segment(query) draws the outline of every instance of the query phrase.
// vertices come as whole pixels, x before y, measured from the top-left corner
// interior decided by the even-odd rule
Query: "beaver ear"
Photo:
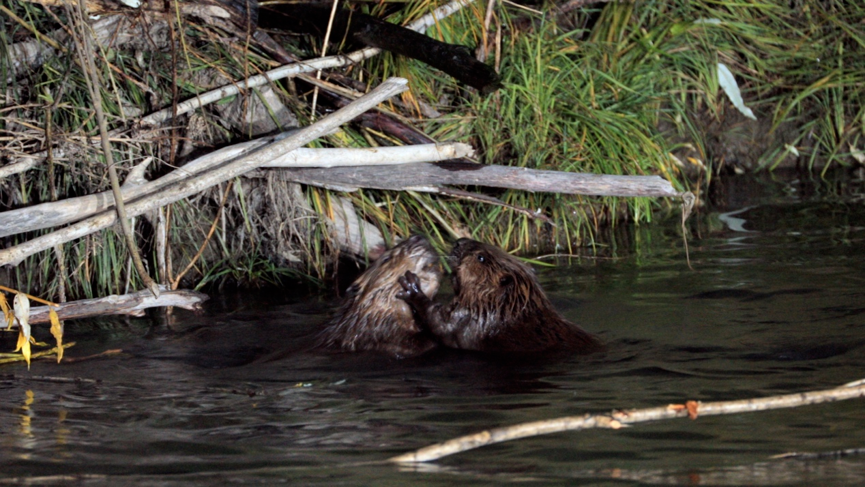
[[[500,278],[500,286],[502,287],[506,287],[512,285],[514,281],[513,276],[509,275],[505,275]]]

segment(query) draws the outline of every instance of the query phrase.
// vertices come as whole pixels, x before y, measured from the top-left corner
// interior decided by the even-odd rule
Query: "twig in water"
[[[28,377],[15,377],[19,379],[40,382],[63,383],[97,383],[101,380],[87,378],[75,377],[42,376],[30,376]]]
[[[598,428],[620,429],[631,424],[668,419],[689,417],[695,420],[699,415],[707,416],[762,411],[774,409],[787,408],[865,397],[865,384],[852,383],[833,389],[734,401],[707,402],[689,401],[684,404],[672,404],[668,406],[636,410],[616,410],[606,415],[587,414],[526,423],[484,431],[450,440],[388,459],[396,463],[413,463],[434,461],[447,456],[488,445],[517,439],[567,431]]]
[[[34,353],[31,356],[31,360],[48,356],[57,355],[61,348],[64,350],[75,345],[77,342],[70,342],[61,345],[60,347],[54,347],[50,349]],[[13,354],[4,354],[0,354],[0,357],[6,357],[4,358],[0,358],[0,364],[19,362],[26,360],[23,355],[17,353]]]

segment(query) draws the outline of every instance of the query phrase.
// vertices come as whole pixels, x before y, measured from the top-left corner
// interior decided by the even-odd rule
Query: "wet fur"
[[[398,357],[405,357],[418,355],[436,347],[437,343],[431,335],[416,323],[411,307],[404,301],[395,296],[403,290],[397,280],[408,271],[417,275],[424,295],[431,299],[438,290],[442,277],[439,256],[423,236],[412,236],[384,253],[360,276],[350,286],[341,308],[318,338],[318,346],[333,350],[350,351],[374,351],[385,352]]]
[[[494,246],[467,239],[460,239],[455,243],[451,256],[454,269],[453,284],[455,296],[447,307],[434,303],[419,291],[412,276],[407,275],[400,281],[405,291],[401,296],[414,306],[421,323],[446,345],[455,348],[492,352],[540,352],[552,350],[567,350],[587,352],[601,348],[596,337],[564,319],[554,308],[537,281],[532,269],[514,257]]]

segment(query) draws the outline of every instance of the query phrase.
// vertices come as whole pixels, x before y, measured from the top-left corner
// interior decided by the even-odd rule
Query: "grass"
[[[480,97],[456,85],[452,79],[418,62],[383,54],[347,71],[350,76],[368,82],[394,75],[409,78],[411,91],[401,95],[407,117],[416,117],[418,126],[440,141],[468,141],[478,148],[482,162],[545,169],[627,175],[660,174],[680,189],[702,192],[726,161],[710,130],[738,117],[717,82],[716,65],[724,62],[734,73],[748,105],[756,111],[769,136],[784,133],[757,158],[755,169],[771,169],[790,160],[793,147],[800,163],[815,170],[852,163],[851,151],[865,145],[864,78],[865,4],[842,1],[815,2],[770,0],[760,2],[649,0],[594,5],[556,18],[548,5],[541,16],[498,3],[488,38],[492,42],[496,28],[502,28],[501,58],[488,61],[501,66],[504,87],[492,96]],[[270,173],[265,179],[236,179],[213,238],[185,284],[197,288],[235,283],[251,286],[304,278],[321,284],[331,276],[340,253],[330,242],[326,216],[332,214],[338,197],[348,198],[360,216],[380,230],[388,244],[417,231],[428,234],[442,252],[455,235],[467,235],[520,252],[610,252],[620,247],[615,230],[623,222],[650,223],[657,210],[670,202],[638,198],[598,198],[501,190],[482,190],[514,206],[541,210],[555,222],[551,226],[505,208],[431,194],[364,190],[346,194],[311,187],[300,189]],[[57,56],[34,69],[20,83],[3,85],[6,95],[0,116],[0,137],[19,153],[42,151],[49,117],[54,147],[63,150],[54,167],[58,199],[106,190],[108,186],[103,157],[82,138],[97,133],[83,77],[70,56]],[[165,50],[109,50],[100,62],[105,110],[113,127],[123,127],[138,116],[171,104],[175,79],[180,101],[204,89],[189,75],[214,70],[236,80],[274,65],[262,51],[247,48],[214,28],[189,21],[178,29],[177,67]],[[65,284],[70,298],[100,296],[141,287],[138,276],[128,271],[128,254],[121,238],[110,230],[62,246],[68,274]],[[169,237],[173,272],[179,272],[202,244],[217,212],[224,186],[171,206]],[[30,39],[32,29],[47,34],[66,22],[63,9],[46,10],[31,3],[0,0],[0,4],[29,25],[3,17],[0,42],[5,53],[14,42]],[[158,131],[113,144],[121,175],[144,156],[156,157],[150,175],[165,173],[173,162],[166,131]],[[46,166],[0,181],[0,211],[52,199]],[[56,294],[58,284],[56,255],[47,252],[29,258],[7,274],[11,286],[48,296]],[[444,41],[476,46],[483,38],[484,2],[474,4],[430,29],[429,34]],[[314,146],[351,147],[392,144],[391,138],[356,125],[315,142]],[[395,7],[387,3],[363,3],[362,10],[402,23],[417,18],[438,5],[431,0],[418,0]],[[228,143],[247,138],[250,127],[231,129],[208,108],[195,114],[216,137]],[[304,125],[310,120],[308,101],[292,82],[273,85]],[[152,222],[138,218],[136,228],[153,270],[155,264]],[[315,55],[315,43],[288,37],[287,50],[308,57]],[[419,117],[421,103],[435,107],[443,116],[432,120]],[[7,83],[8,58],[0,60],[0,84]],[[38,232],[4,239],[4,246],[30,239]]]

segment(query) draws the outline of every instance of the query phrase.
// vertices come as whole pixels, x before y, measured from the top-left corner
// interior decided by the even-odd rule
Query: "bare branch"
[[[400,78],[390,78],[375,89],[347,106],[323,118],[312,125],[293,133],[286,138],[195,177],[176,184],[166,191],[156,194],[147,196],[131,202],[127,206],[127,215],[132,217],[190,196],[219,183],[227,181],[259,167],[269,161],[306,144],[373,107],[382,101],[407,89],[407,80]],[[13,247],[0,250],[0,265],[17,263],[22,259],[58,244],[73,240],[105,228],[115,223],[116,219],[114,212],[104,212],[98,215],[57,231]]]
[[[330,68],[341,67],[359,63],[364,60],[374,56],[382,51],[377,48],[366,48],[344,55],[337,55],[317,58],[287,65],[268,71],[261,75],[252,76],[244,81],[224,86],[201,94],[177,105],[177,111],[172,113],[172,106],[144,117],[140,122],[144,125],[154,125],[165,121],[174,116],[186,113],[208,104],[239,93],[242,90],[246,90],[267,84],[280,79]],[[407,25],[410,30],[421,31],[433,25],[438,21],[473,3],[467,0],[456,0]]]
[[[154,125],[165,121],[174,116],[186,113],[205,105],[236,94],[242,90],[258,87],[280,79],[304,73],[309,73],[319,70],[356,64],[378,54],[381,50],[374,48],[367,48],[345,55],[338,55],[285,65],[262,74],[250,77],[246,80],[221,87],[201,94],[178,105],[175,113],[172,106],[145,116],[140,122],[141,125]],[[468,0],[454,0],[406,26],[410,29],[421,32],[433,25],[438,21],[449,16],[473,2]],[[26,171],[42,163],[46,156],[45,151],[18,159],[22,159],[0,168],[0,178]],[[93,25],[97,35],[97,44],[105,46],[111,34],[115,32],[117,23],[123,21],[126,17],[118,15],[105,17]],[[35,60],[42,60],[54,51],[40,51],[39,53],[26,56]],[[128,27],[119,30],[124,39],[132,37],[152,37],[130,35]],[[22,58],[30,49],[23,45],[19,48]],[[62,35],[62,30],[58,30],[58,35]],[[15,53],[16,45],[12,47]]]
[[[169,290],[163,286],[159,298],[155,298],[149,291],[140,291],[135,293],[120,295],[115,295],[94,299],[71,301],[53,307],[61,320],[73,319],[111,314],[122,314],[142,317],[146,308],[175,306],[190,310],[200,310],[201,304],[210,297],[202,293],[186,290]],[[30,319],[31,324],[49,322],[49,306],[31,308]]]
[[[430,192],[433,187],[441,185],[463,185],[507,188],[529,191],[592,195],[621,196],[682,197],[669,182],[658,176],[623,176],[564,172],[491,165],[459,164],[452,168],[442,165],[420,163],[385,167],[338,167],[327,169],[286,169],[289,178],[297,182],[324,187],[339,187],[345,190],[364,188],[395,190],[411,189]]]
[[[616,410],[606,415],[590,415],[563,417],[549,420],[524,423],[485,431],[461,437],[427,447],[402,455],[390,458],[390,462],[405,463],[429,462],[454,454],[492,444],[523,438],[553,433],[585,429],[602,428],[618,429],[631,424],[668,419],[729,414],[763,411],[773,409],[788,408],[865,397],[865,385],[859,381],[833,389],[735,401],[707,402],[689,401],[683,404],[636,410]]]
[[[276,158],[262,166],[270,168],[303,167],[331,167],[341,165],[369,165],[432,162],[473,156],[473,149],[468,144],[453,143],[449,144],[427,144],[407,146],[354,149],[329,148],[325,149],[299,148]],[[54,227],[78,221],[110,208],[115,200],[110,191],[100,193],[51,202],[0,212],[0,237],[46,228]],[[189,178],[274,141],[273,136],[226,147],[198,158],[150,183],[143,180],[143,173],[149,159],[135,166],[122,188],[123,199],[128,201],[156,192],[172,184]]]

